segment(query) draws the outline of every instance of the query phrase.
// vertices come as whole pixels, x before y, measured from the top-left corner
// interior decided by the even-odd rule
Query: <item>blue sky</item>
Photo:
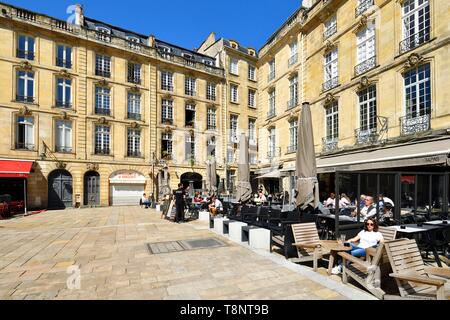
[[[214,31],[218,37],[223,37],[236,40],[244,46],[254,47],[258,50],[277,29],[300,5],[301,0],[229,0],[225,1],[203,0],[181,0],[151,1],[129,0],[122,1],[92,0],[61,0],[56,1],[44,0],[0,0],[8,3],[62,19],[67,19],[66,8],[76,3],[81,3],[84,7],[86,16],[146,35],[153,34],[158,38],[191,49],[198,47],[210,32]]]

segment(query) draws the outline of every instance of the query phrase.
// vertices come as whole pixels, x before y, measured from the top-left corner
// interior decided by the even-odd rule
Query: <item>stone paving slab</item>
[[[237,244],[209,230],[207,223],[198,221],[179,225],[160,219],[160,214],[152,210],[145,210],[138,207],[119,207],[45,212],[37,216],[0,221],[0,299],[62,300],[81,299],[171,300],[190,299],[196,300],[207,299],[215,300],[244,299],[330,299],[334,300],[351,299],[373,299],[371,295],[345,285],[312,271],[306,267],[292,264],[276,254],[252,250],[244,244]],[[146,244],[207,239],[211,238],[223,242],[227,246],[177,252],[175,245],[159,247],[160,254],[151,255]],[[76,281],[78,272],[80,276],[80,287],[76,288]],[[69,271],[67,269],[74,266],[80,269]],[[69,288],[68,283],[75,288]]]

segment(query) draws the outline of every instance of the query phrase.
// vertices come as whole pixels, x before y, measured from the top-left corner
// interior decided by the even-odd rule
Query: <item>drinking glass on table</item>
[[[341,234],[340,236],[339,243],[343,245],[346,241],[346,236],[345,234]]]

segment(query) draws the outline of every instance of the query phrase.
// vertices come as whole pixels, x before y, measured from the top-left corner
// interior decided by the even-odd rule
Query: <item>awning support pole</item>
[[[27,214],[27,179],[24,179],[24,212],[26,216]]]

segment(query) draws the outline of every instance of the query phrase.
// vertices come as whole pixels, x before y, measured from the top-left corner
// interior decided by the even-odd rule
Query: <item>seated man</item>
[[[209,210],[212,216],[215,217],[220,213],[223,212],[223,206],[220,200],[213,196],[211,199],[211,203],[209,206]]]
[[[363,219],[365,220],[372,217],[376,216],[377,212],[377,208],[375,204],[374,205],[374,201],[373,197],[369,196],[366,196],[364,202],[365,200],[365,206],[360,210],[360,214]],[[355,210],[352,214],[353,218],[357,216],[357,211]]]
[[[147,210],[149,208],[151,204],[145,193],[144,193],[141,199],[141,206],[144,205]]]

